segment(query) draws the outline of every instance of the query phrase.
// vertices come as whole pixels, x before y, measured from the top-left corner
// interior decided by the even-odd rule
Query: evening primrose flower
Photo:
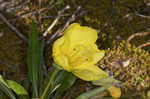
[[[96,42],[97,38],[98,38],[97,31],[91,28],[85,26],[81,26],[77,23],[73,23],[65,30],[64,35],[55,41],[53,45],[52,54],[54,60],[57,65],[61,68],[69,72],[71,72],[78,77],[83,80],[88,81],[99,81],[102,79],[108,78],[109,77],[107,73],[106,73],[97,66],[95,64],[102,59],[105,53],[103,50],[99,50],[95,42]]]
[[[98,49],[96,44],[95,43],[97,39],[97,31],[91,28],[84,26],[80,26],[79,24],[75,23],[73,25],[72,23],[64,33],[64,36],[63,36],[54,42],[53,49],[53,55],[52,53],[55,63],[65,70],[69,71],[67,72],[71,72],[75,75],[81,79],[88,81],[98,80],[104,78],[108,76],[106,73],[95,65],[104,55],[104,51],[102,51]]]

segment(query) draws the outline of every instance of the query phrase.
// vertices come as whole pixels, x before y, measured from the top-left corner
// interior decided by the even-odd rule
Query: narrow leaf
[[[59,71],[58,67],[57,69],[56,67],[55,69],[50,77],[50,78],[47,83],[45,88],[40,98],[41,99],[49,99],[45,97],[49,96],[48,93],[49,90],[52,84],[52,83],[56,76]]]
[[[61,71],[55,80],[55,85],[57,85],[57,87],[60,83],[60,86],[56,91],[54,98],[55,99],[59,99],[59,98],[62,94],[62,93],[68,89],[73,85],[76,80],[76,77],[71,73],[66,71],[62,71],[62,73]]]
[[[106,85],[106,86],[98,88],[95,89],[84,93],[77,97],[76,99],[88,99],[93,96],[97,94],[99,94],[109,87],[111,85]]]
[[[72,73],[62,70],[60,70],[57,74],[50,88],[49,89],[49,90],[46,95],[45,99],[49,99],[49,98],[55,90],[55,93],[56,91],[54,98],[54,99],[58,99],[62,94],[62,93],[71,87],[74,83],[76,79],[76,78]],[[48,83],[52,74],[53,74],[53,72],[49,72],[47,78],[46,83]]]
[[[104,97],[102,98],[94,98],[97,99],[115,99],[111,97]]]
[[[38,91],[39,93],[38,89],[39,85],[38,87],[39,83],[39,73],[38,75],[39,71],[39,66],[40,62],[39,58],[40,60],[39,56],[40,57],[39,53],[40,55],[39,50],[39,42],[40,44],[39,40],[38,35],[39,34],[37,29],[37,25],[32,21],[31,25],[30,26],[30,30],[29,41],[30,39],[29,43],[28,54],[27,61],[28,59],[28,65],[29,77],[33,87],[33,96],[34,98],[38,98],[39,96]]]
[[[38,72],[39,78],[39,95],[40,97],[42,93],[43,83],[43,76],[44,72],[47,72],[44,67],[44,60],[43,56],[44,50],[45,41],[42,39],[40,43],[39,50],[39,57],[40,55],[39,60],[39,74]]]

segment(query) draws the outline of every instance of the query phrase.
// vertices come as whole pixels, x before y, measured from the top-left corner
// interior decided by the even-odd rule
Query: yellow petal
[[[60,54],[61,54],[60,46],[64,43],[64,37],[60,37],[60,38],[56,40],[53,44],[52,51],[53,51],[52,56],[54,57]]]
[[[68,43],[72,45],[71,46],[77,45],[80,44],[84,44],[84,45],[88,44],[92,44],[96,42],[97,38],[97,32],[96,30],[89,27],[84,26],[80,26],[78,23],[74,23],[70,25],[64,33],[65,44],[69,45],[68,44]]]
[[[108,76],[105,72],[95,65],[89,64],[90,63],[85,63],[81,65],[80,66],[74,67],[72,73],[81,79],[87,81],[91,81],[98,80],[108,77]]]
[[[116,87],[113,85],[112,85],[106,90],[108,90],[111,96],[115,99],[119,99],[121,95],[121,89]]]
[[[64,54],[68,57],[69,65],[72,66],[76,66],[81,65],[86,62],[89,62],[91,64],[95,64],[102,58],[103,58],[105,52],[104,51],[100,51],[97,47],[96,44],[92,44],[86,45],[81,44],[79,45],[72,47],[74,48],[66,49],[67,47],[63,45],[61,46],[60,50],[64,53],[66,53]]]
[[[53,50],[52,48],[53,52],[52,55],[54,60],[59,67],[60,65],[60,68],[62,68],[68,71],[70,71],[71,68],[68,63],[68,58],[64,55],[65,54],[61,52],[60,47],[64,42],[64,37],[62,37],[58,39],[54,42],[53,46]]]
[[[98,50],[97,53],[94,53],[93,58],[93,63],[95,64],[103,58],[105,54],[105,51],[103,50]]]

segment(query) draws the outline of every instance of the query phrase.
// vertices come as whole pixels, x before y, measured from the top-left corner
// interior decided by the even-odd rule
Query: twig
[[[130,41],[134,38],[138,36],[145,36],[149,34],[150,34],[150,30],[149,28],[148,32],[138,33],[133,34],[127,39],[125,44],[126,46],[127,49],[128,47],[128,45]]]
[[[137,48],[142,48],[150,45],[150,41],[147,42],[143,44],[138,46]]]
[[[20,13],[16,14],[16,17],[6,21],[10,22],[14,22],[19,18],[25,18],[30,17],[34,15],[39,11],[41,13],[47,10],[46,8],[42,8],[40,9],[37,11],[38,10],[30,11],[23,11]],[[0,25],[4,23],[5,22],[0,22]]]
[[[9,13],[15,11],[23,9],[25,6],[26,8],[27,3],[29,3],[29,0],[24,2],[16,0],[13,0],[8,2],[6,1],[1,2],[0,7],[0,11]]]
[[[40,13],[46,10],[46,8],[40,8],[42,9],[38,9],[38,11],[37,10],[28,12],[26,11],[27,12],[23,11],[23,12],[16,15],[17,17],[18,19],[18,17],[21,18],[25,18],[30,17],[37,13],[37,12],[40,12]]]
[[[12,22],[12,23],[16,21],[17,19],[18,18],[14,18],[6,21],[11,22]],[[0,25],[5,24],[3,21],[1,23],[0,21]]]
[[[43,16],[40,18],[44,19],[51,18],[56,19],[57,16]],[[65,14],[61,15],[61,17],[71,16],[69,15],[71,14]]]
[[[88,10],[82,10],[77,16],[76,14],[76,18],[82,16],[86,13],[91,12]]]
[[[69,25],[71,22],[75,20],[76,16],[76,15],[82,7],[82,6],[85,2],[87,0],[84,0],[82,4],[78,6],[74,13],[72,15],[68,20],[65,25],[64,25],[62,29],[58,29],[47,41],[46,44],[48,44],[52,43],[54,39],[62,35],[64,31]]]
[[[134,14],[140,17],[150,19],[150,16],[143,15],[138,13]]]
[[[52,35],[46,43],[49,44],[57,37],[62,35],[63,31],[69,26],[70,22],[73,22],[71,21],[75,20],[75,14],[73,14],[66,23],[63,27],[61,30],[61,28],[56,31],[55,34]]]
[[[58,16],[56,18],[49,27],[43,34],[44,37],[47,36],[48,32],[54,27],[60,18],[62,14],[65,10],[69,9],[70,7],[68,4],[65,8],[58,12]]]
[[[9,27],[10,28],[21,38],[26,42],[28,43],[28,41],[27,37],[25,37],[22,33],[18,31],[18,29],[8,22],[8,21],[4,16],[2,13],[0,13],[0,17]]]
[[[55,39],[56,37],[57,39],[58,35],[61,31],[61,29],[59,29],[47,40],[46,44],[48,44],[52,43]]]
[[[25,8],[28,2],[26,2],[18,6],[7,9],[6,8],[6,12],[9,12],[7,13],[12,12],[19,10],[21,10]]]
[[[71,22],[75,20],[76,16],[76,15],[79,11],[81,9],[82,5],[79,5],[76,10],[69,19],[64,26],[61,33],[58,34],[62,35],[62,32],[68,27]]]

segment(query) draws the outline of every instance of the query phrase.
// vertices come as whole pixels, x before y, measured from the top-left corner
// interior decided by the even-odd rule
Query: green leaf
[[[99,80],[95,81],[92,81],[92,84],[96,85],[100,85],[103,86],[109,84],[111,85],[115,85],[116,83],[116,85],[121,83],[121,82],[113,78],[109,77]]]
[[[39,96],[39,73],[40,69],[39,71],[40,67],[39,69],[40,61],[40,42],[38,37],[38,33],[39,34],[37,29],[37,25],[32,21],[31,25],[30,26],[30,30],[29,41],[30,39],[29,44],[27,59],[28,67],[29,74],[29,78],[32,84],[33,90],[33,96],[34,98],[38,98]]]
[[[28,93],[23,86],[22,86],[16,82],[11,80],[7,80],[8,86],[18,95],[28,95]]]
[[[55,94],[54,99],[58,99],[62,94],[62,93],[68,89],[75,83],[76,79],[76,77],[71,73],[66,71],[63,71],[59,72],[56,78],[54,83],[55,87],[54,88],[59,85],[58,89],[57,89]]]
[[[40,55],[39,60],[39,74],[38,72],[39,78],[39,96],[41,96],[43,89],[42,91],[43,85],[43,77],[44,71],[46,73],[47,72],[45,68],[44,67],[44,60],[43,55],[44,51],[45,41],[42,39],[40,43],[39,50],[39,57]]]
[[[50,95],[54,92],[57,92],[55,94],[55,98],[53,99],[58,99],[62,94],[62,93],[68,89],[73,85],[76,80],[76,78],[72,73],[62,70],[60,70],[57,74],[54,80],[47,93],[45,98],[43,99],[49,99]],[[48,83],[53,73],[54,72],[49,72],[46,79],[46,83]]]
[[[60,69],[56,68],[55,69],[52,73],[52,74],[49,78],[49,79],[46,84],[46,86],[40,98],[41,99],[47,99],[49,98],[45,98],[50,95],[48,92],[52,84],[52,83]]]
[[[12,99],[16,99],[16,97],[6,82],[2,77],[0,74],[0,90],[2,91]]]
[[[104,97],[102,98],[94,98],[97,99],[115,99],[111,97]]]
[[[111,85],[107,85],[99,88],[96,88],[90,91],[84,93],[77,97],[76,99],[88,99],[93,96],[97,94],[99,94],[109,87]]]

